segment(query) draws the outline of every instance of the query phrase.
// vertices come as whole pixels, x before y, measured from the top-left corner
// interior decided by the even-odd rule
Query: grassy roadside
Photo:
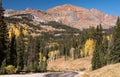
[[[114,64],[108,65],[104,67],[94,71],[91,71],[87,73],[84,73],[82,76],[80,75],[76,77],[120,77],[120,63],[116,64]]]
[[[91,57],[88,57],[79,59],[73,60],[71,60],[65,61],[64,58],[61,58],[56,60],[52,62],[49,62],[48,64],[48,68],[46,69],[51,70],[58,70],[56,71],[60,70],[59,71],[65,70],[78,71],[88,71],[90,69],[91,65]]]

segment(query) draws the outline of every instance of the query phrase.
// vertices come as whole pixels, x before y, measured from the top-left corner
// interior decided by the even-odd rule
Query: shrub
[[[10,65],[6,66],[5,69],[6,73],[11,74],[12,74],[16,73],[18,69],[16,68],[14,67],[16,66]]]
[[[79,71],[85,71],[87,69],[83,67],[84,68],[80,68]]]

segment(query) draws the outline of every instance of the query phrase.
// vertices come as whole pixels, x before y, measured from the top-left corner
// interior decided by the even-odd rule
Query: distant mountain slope
[[[44,22],[36,20],[37,19],[33,16],[35,15],[29,14],[14,14],[16,15],[12,15],[8,17],[5,17],[5,21],[9,27],[9,28],[13,28],[13,27],[17,29],[17,30],[19,33],[18,29],[22,28],[26,30],[28,32],[30,33],[28,34],[38,35],[42,35],[40,34],[46,33],[50,34],[54,36],[59,34],[62,35],[60,34],[64,35],[64,33],[65,33],[71,34],[72,32],[72,34],[81,32],[80,31],[80,30],[66,25],[58,22],[52,21]],[[15,30],[14,28],[13,31]]]
[[[112,15],[110,15],[103,13],[100,11],[96,9],[88,9],[75,6],[68,4],[64,4],[66,5],[58,6],[57,6],[53,8],[49,9],[45,11],[32,9],[30,8],[26,8],[28,9],[18,11],[12,10],[6,10],[5,12],[5,16],[10,16],[20,14],[30,14],[34,16],[36,21],[42,22],[55,21],[68,25],[72,27],[80,29],[87,28],[90,26],[94,26],[95,27],[100,24],[102,24],[104,28],[108,28],[114,25],[115,25],[117,17]]]
[[[102,24],[104,28],[107,28],[115,24],[116,18],[115,16],[108,15],[99,11],[100,10],[94,9],[88,9],[75,6],[67,4],[66,5],[58,6],[51,9],[47,10],[48,13],[55,17],[59,20],[66,24],[67,24],[76,28],[88,28],[90,26],[95,26],[101,24]]]

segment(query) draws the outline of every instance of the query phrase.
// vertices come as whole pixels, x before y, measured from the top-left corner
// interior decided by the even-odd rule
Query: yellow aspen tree
[[[39,58],[40,62],[42,62],[43,56],[43,55],[40,51],[39,54]]]
[[[94,51],[95,47],[95,41],[92,39],[88,39],[85,44],[84,46],[84,50],[85,56],[90,55],[92,55]]]

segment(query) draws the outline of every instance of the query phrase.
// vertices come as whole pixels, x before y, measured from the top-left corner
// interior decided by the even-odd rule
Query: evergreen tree
[[[34,59],[35,54],[34,53],[34,44],[35,46],[34,42],[35,42],[32,36],[29,36],[28,48],[27,59],[28,59],[27,62],[27,66],[30,66],[30,70],[32,70]]]
[[[39,71],[38,67],[39,69],[39,57],[40,45],[40,41],[39,37],[37,37],[29,36],[28,48],[27,55],[27,66],[25,67],[30,67],[29,71],[30,70]]]
[[[100,60],[101,66],[102,67],[106,65],[107,65],[107,61],[108,55],[107,57],[108,53],[108,39],[105,37],[102,44],[101,45],[99,50],[100,54],[99,52],[100,56]]]
[[[17,66],[19,70],[22,70],[24,67],[24,51],[25,45],[24,47],[24,42],[23,38],[24,36],[22,32],[22,28],[20,28],[20,34],[17,38],[16,42],[16,46],[17,58]]]
[[[17,58],[16,45],[16,38],[15,34],[12,34],[10,45],[10,60],[8,61],[9,65],[12,65],[17,66]]]
[[[97,26],[94,38],[96,41],[96,47],[100,46],[102,44],[103,38],[103,32],[102,25],[101,24]]]
[[[39,58],[40,46],[40,36],[38,36],[37,38],[36,36],[35,43],[35,53],[34,57],[35,55],[34,68],[36,71],[40,71],[41,70],[37,68],[41,67],[39,65]]]
[[[110,49],[109,58],[109,63],[116,63],[120,62],[120,20],[119,16],[116,23],[116,27],[115,25],[112,35],[112,44]]]
[[[96,34],[96,30],[95,27],[89,27],[88,32],[87,32],[90,39],[95,39]]]
[[[93,54],[92,63],[92,70],[95,70],[101,67],[100,56],[99,52],[99,48],[95,49],[95,50]]]
[[[5,60],[6,62],[5,58],[8,57],[6,55],[8,52],[8,42],[9,44],[8,31],[7,26],[4,21],[4,11],[2,7],[2,0],[0,0],[0,68],[1,66],[3,61]]]
[[[96,40],[96,43],[95,50],[93,54],[92,63],[92,69],[94,70],[100,68],[101,68],[101,65],[100,56],[101,58],[100,53],[101,53],[100,50],[101,47],[100,47],[102,43],[103,39],[103,35],[102,30],[103,32],[102,27],[100,24],[98,27],[97,25],[96,31],[96,35],[94,39]]]

